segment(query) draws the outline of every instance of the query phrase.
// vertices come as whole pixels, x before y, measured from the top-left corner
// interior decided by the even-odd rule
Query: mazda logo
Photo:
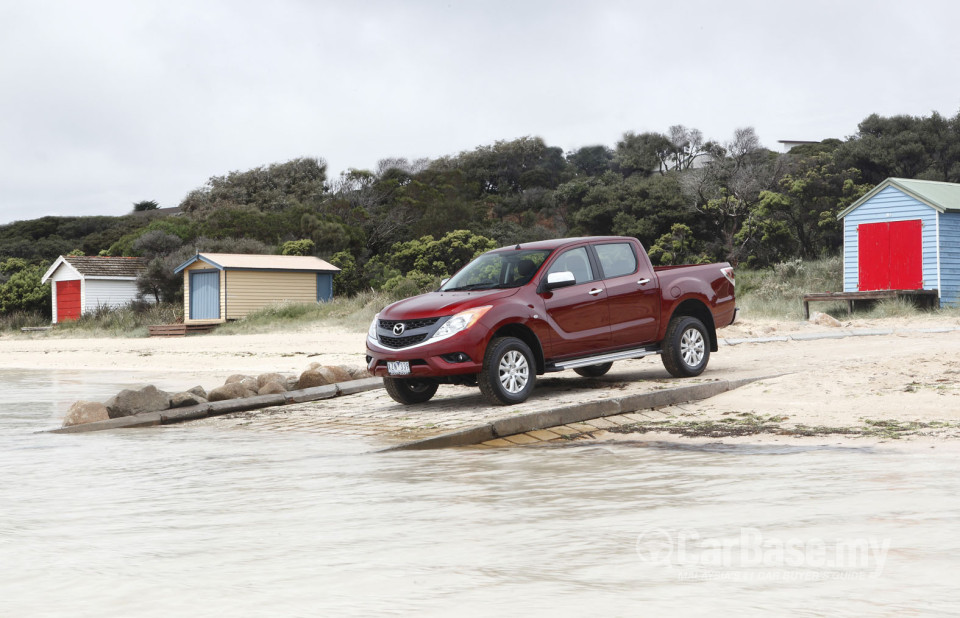
[[[402,335],[405,330],[405,325],[402,323],[396,323],[393,328],[393,331],[394,335],[398,336]]]

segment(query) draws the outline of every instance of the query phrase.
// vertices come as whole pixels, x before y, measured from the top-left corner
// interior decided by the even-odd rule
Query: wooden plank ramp
[[[161,325],[152,325],[148,326],[149,337],[182,337],[191,334],[196,334],[210,332],[216,328],[219,324],[165,324]]]

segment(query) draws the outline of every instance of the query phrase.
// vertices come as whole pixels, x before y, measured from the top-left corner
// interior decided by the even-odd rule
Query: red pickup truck
[[[442,383],[477,386],[491,404],[517,404],[529,398],[538,374],[571,369],[584,376],[598,377],[606,373],[615,361],[660,354],[666,370],[675,377],[697,376],[705,369],[711,351],[717,351],[716,329],[732,324],[736,316],[733,268],[727,263],[685,266],[653,267],[642,245],[633,237],[582,237],[526,243],[494,250],[479,256],[442,284],[439,290],[390,304],[374,317],[366,341],[369,372],[383,377],[387,392],[399,403],[412,404],[428,401]]]

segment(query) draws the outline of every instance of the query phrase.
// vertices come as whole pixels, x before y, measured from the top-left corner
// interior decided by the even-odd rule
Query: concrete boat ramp
[[[187,422],[235,430],[312,432],[368,442],[372,450],[401,450],[464,447],[492,448],[584,438],[596,431],[666,418],[659,408],[708,398],[763,378],[759,376],[733,379],[711,379],[708,373],[696,379],[680,380],[666,377],[663,370],[638,361],[622,363],[603,378],[583,378],[570,371],[539,379],[531,399],[518,406],[489,406],[475,388],[443,386],[430,402],[409,407],[394,402],[386,393],[379,377],[275,395],[225,401],[107,420],[52,430],[53,433],[80,433],[105,430],[140,428]]]

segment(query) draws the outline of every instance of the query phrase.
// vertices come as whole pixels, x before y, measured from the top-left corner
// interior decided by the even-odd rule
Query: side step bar
[[[547,366],[546,371],[558,371],[622,360],[641,358],[649,355],[660,354],[660,348],[636,348],[628,350],[556,362]]]

